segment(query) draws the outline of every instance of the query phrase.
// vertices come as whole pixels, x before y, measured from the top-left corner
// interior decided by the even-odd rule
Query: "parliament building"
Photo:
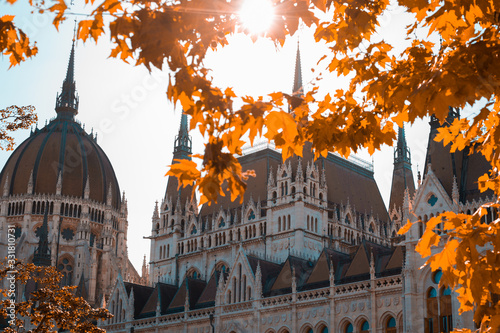
[[[484,157],[467,150],[453,153],[433,140],[439,128],[460,117],[459,111],[450,108],[447,123],[431,117],[424,173],[415,182],[404,128],[399,129],[394,164],[389,210],[385,205],[374,177],[373,165],[358,159],[345,159],[333,153],[315,160],[308,144],[302,156],[282,160],[281,153],[270,144],[254,146],[238,158],[244,170],[255,170],[257,177],[249,179],[242,204],[223,196],[217,205],[198,205],[190,187],[178,189],[176,178],[169,178],[163,199],[154,206],[149,237],[151,243],[149,263],[144,263],[140,276],[127,258],[127,201],[121,193],[112,165],[92,134],[88,134],[75,118],[78,111],[78,99],[74,77],[74,46],[62,90],[56,101],[56,117],[41,129],[36,129],[11,155],[0,175],[0,256],[7,254],[7,225],[16,225],[17,258],[58,267],[63,274],[65,283],[78,286],[76,292],[97,306],[105,306],[115,316],[99,324],[109,332],[263,332],[268,333],[449,332],[458,327],[474,328],[472,313],[458,314],[459,303],[453,291],[439,286],[441,271],[432,272],[429,267],[420,268],[425,261],[414,250],[428,219],[444,211],[471,212],[482,204],[493,200],[492,193],[480,193],[475,180],[490,168]],[[173,145],[173,159],[189,159],[193,149],[186,116],[182,115],[178,134]],[[300,54],[297,50],[293,91],[300,95],[302,87]],[[409,220],[416,223],[404,237],[396,233]],[[489,218],[494,219],[496,212],[491,212]]]

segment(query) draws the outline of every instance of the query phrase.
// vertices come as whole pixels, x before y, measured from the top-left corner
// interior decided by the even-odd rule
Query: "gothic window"
[[[373,224],[370,224],[369,228],[369,232],[372,233],[374,233],[374,228]]]
[[[326,327],[323,327],[320,331],[320,333],[329,333],[328,328],[329,327],[324,326]]]
[[[248,220],[250,221],[255,219],[256,218],[255,214],[253,210],[250,210],[249,214],[248,215]]]
[[[288,222],[287,226],[290,231],[291,228],[291,217],[292,216],[288,215]]]
[[[345,326],[344,333],[352,333],[354,332],[353,325],[350,323],[349,323]]]
[[[281,217],[278,217],[278,232],[281,232]]]
[[[59,263],[57,269],[63,274],[62,278],[60,282],[61,286],[67,286],[72,284],[73,271],[73,267],[72,264],[68,258],[62,258]]]
[[[362,324],[361,327],[361,331],[359,332],[364,333],[369,333],[370,331],[370,329],[368,321],[365,320]]]
[[[225,222],[223,218],[221,217],[219,221],[218,227],[221,228],[225,226]]]
[[[396,320],[392,317],[390,317],[387,322],[386,329],[385,328],[385,333],[395,333],[397,332],[396,327]]]
[[[351,222],[350,215],[346,215],[345,219],[345,223],[349,225],[351,224]]]
[[[64,240],[69,241],[73,240],[74,236],[74,232],[73,229],[69,228],[64,228],[66,229],[63,229],[61,234]]]
[[[200,278],[200,274],[195,268],[191,268],[186,275],[189,278],[197,279]]]

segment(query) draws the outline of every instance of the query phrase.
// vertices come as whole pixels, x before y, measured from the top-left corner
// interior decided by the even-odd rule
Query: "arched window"
[[[320,333],[328,333],[329,332],[328,327],[325,326],[325,328],[324,326],[321,330],[320,328]]]
[[[440,280],[442,276],[442,271],[440,270],[438,270],[434,272],[432,276],[432,280],[435,284],[439,284]]]
[[[62,258],[59,262],[58,267],[57,267],[60,273],[61,272],[63,276],[60,282],[61,286],[68,286],[72,284],[73,274],[73,266],[71,261],[67,258]]]
[[[396,321],[394,317],[390,317],[387,322],[386,326],[385,333],[395,333],[397,332],[396,327]]]
[[[370,327],[368,321],[365,320],[361,325],[361,333],[369,333],[370,329]]]
[[[348,323],[345,328],[344,331],[344,333],[352,333],[354,332],[353,325],[350,323]]]
[[[281,217],[278,217],[278,232],[281,232]]]

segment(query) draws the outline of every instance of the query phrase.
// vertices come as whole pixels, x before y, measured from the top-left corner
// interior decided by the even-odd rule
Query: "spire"
[[[27,194],[32,194],[33,192],[33,170],[32,168],[30,175],[30,177],[28,183],[27,190]]]
[[[61,195],[62,191],[62,175],[61,171],[59,171],[56,185],[56,193],[57,195]]]
[[[295,68],[294,79],[292,92],[294,96],[299,97],[303,97],[303,88],[302,77],[301,66],[300,51],[299,42],[298,40],[297,45],[296,59]]]
[[[398,209],[402,208],[406,189],[412,197],[415,191],[415,185],[411,165],[411,157],[409,148],[406,141],[404,125],[398,129],[398,139],[395,151],[394,152],[394,165],[392,183],[391,194],[389,204],[389,210]]]
[[[411,157],[409,149],[406,142],[404,125],[398,129],[398,138],[397,145],[396,149],[394,153],[394,164],[402,162],[406,162],[410,164],[411,166]]]
[[[73,40],[67,71],[66,76],[63,82],[62,89],[61,93],[57,95],[56,101],[56,105],[55,109],[57,114],[59,118],[64,118],[68,119],[73,120],[75,115],[78,113],[78,108],[79,100],[78,95],[76,91],[76,84],[74,78],[74,68],[75,46],[75,37]]]
[[[48,202],[45,202],[45,211],[43,221],[43,223],[38,232],[39,239],[39,243],[38,247],[35,251],[33,261],[34,264],[38,266],[51,266],[51,255],[48,243]]]
[[[85,199],[89,199],[90,197],[90,185],[89,174],[88,176],[87,174],[86,181],[84,192],[84,197]]]
[[[192,140],[190,136],[189,137],[188,122],[187,115],[184,113],[182,113],[180,126],[178,134],[175,140],[173,159],[186,159],[191,160],[190,154],[192,153]]]
[[[4,197],[8,196],[9,192],[9,174],[7,173],[4,185],[3,191],[3,195]]]

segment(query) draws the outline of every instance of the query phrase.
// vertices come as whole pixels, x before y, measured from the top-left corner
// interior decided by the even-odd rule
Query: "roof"
[[[335,284],[339,285],[357,281],[370,280],[370,259],[373,252],[376,277],[400,275],[404,259],[404,247],[387,247],[374,243],[363,241],[352,254],[342,253],[329,248],[324,248],[316,262],[293,256],[289,256],[285,262],[281,264],[274,263],[254,256],[245,254],[254,275],[258,272],[256,267],[260,266],[264,297],[292,293],[292,271],[294,271],[298,290],[309,290],[329,286],[331,264],[333,267]],[[215,299],[221,272],[215,271],[210,277],[208,282],[192,278],[187,278],[183,280],[179,288],[173,285],[158,283],[155,288],[125,283],[127,294],[133,287],[135,300],[135,317],[150,317],[155,315],[159,297],[161,314],[173,313],[185,311],[186,294],[188,298],[190,310],[215,306]],[[227,279],[228,273],[223,273]]]
[[[12,154],[5,165],[0,175],[0,185],[2,189],[7,185],[9,195],[22,195],[28,193],[28,182],[32,179],[32,190],[30,194],[56,194],[56,190],[59,174],[61,174],[62,186],[61,194],[67,196],[84,197],[86,184],[89,180],[90,199],[105,204],[110,189],[112,197],[111,203],[114,208],[118,209],[121,203],[120,190],[116,176],[110,161],[93,136],[86,133],[80,124],[71,119],[57,117],[41,129],[36,129]]]
[[[144,306],[145,305],[154,289],[153,287],[145,286],[128,282],[123,282],[128,296],[129,297],[132,290],[134,294],[134,318],[138,318]]]
[[[194,308],[195,305],[206,286],[207,282],[198,279],[190,278],[186,278],[182,283],[169,306],[168,307],[167,312],[172,312],[185,311],[184,307],[186,298],[186,292],[188,295],[190,309]]]
[[[158,300],[160,300],[160,313],[165,314],[169,305],[177,292],[178,288],[176,286],[159,282],[156,285],[153,291],[146,302],[139,315],[140,318],[155,316],[156,310],[158,304]]]
[[[492,190],[481,193],[478,188],[477,179],[482,175],[490,170],[491,166],[481,153],[474,152],[474,147],[467,147],[463,150],[450,153],[451,144],[443,146],[442,142],[436,142],[434,139],[438,132],[438,128],[444,126],[448,126],[451,121],[460,115],[450,113],[446,122],[442,125],[433,117],[430,122],[430,129],[424,173],[424,178],[427,173],[427,170],[430,165],[434,173],[441,183],[443,187],[451,198],[454,178],[455,176],[459,190],[459,199],[462,203],[483,198],[492,195]]]
[[[380,219],[388,221],[389,217],[377,184],[373,175],[373,171],[334,154],[328,154],[327,158],[320,157],[315,163],[320,171],[324,167],[328,189],[327,196],[329,208],[349,202],[359,213],[372,213]],[[254,170],[257,177],[250,177],[247,182],[247,187],[244,197],[244,202],[248,202],[252,198],[256,200],[260,199],[265,207],[268,191],[268,179],[270,171],[276,172],[282,163],[281,153],[272,149],[267,148],[238,158],[243,171]],[[230,199],[230,194],[220,198],[218,204],[205,204],[199,213],[202,217],[219,212],[220,208],[232,210],[240,208],[239,197],[232,203]],[[314,157],[311,148],[311,144],[307,143],[304,147],[302,160],[304,173],[306,169],[304,163],[312,162]],[[294,156],[287,160],[291,165],[294,180],[300,157]]]

